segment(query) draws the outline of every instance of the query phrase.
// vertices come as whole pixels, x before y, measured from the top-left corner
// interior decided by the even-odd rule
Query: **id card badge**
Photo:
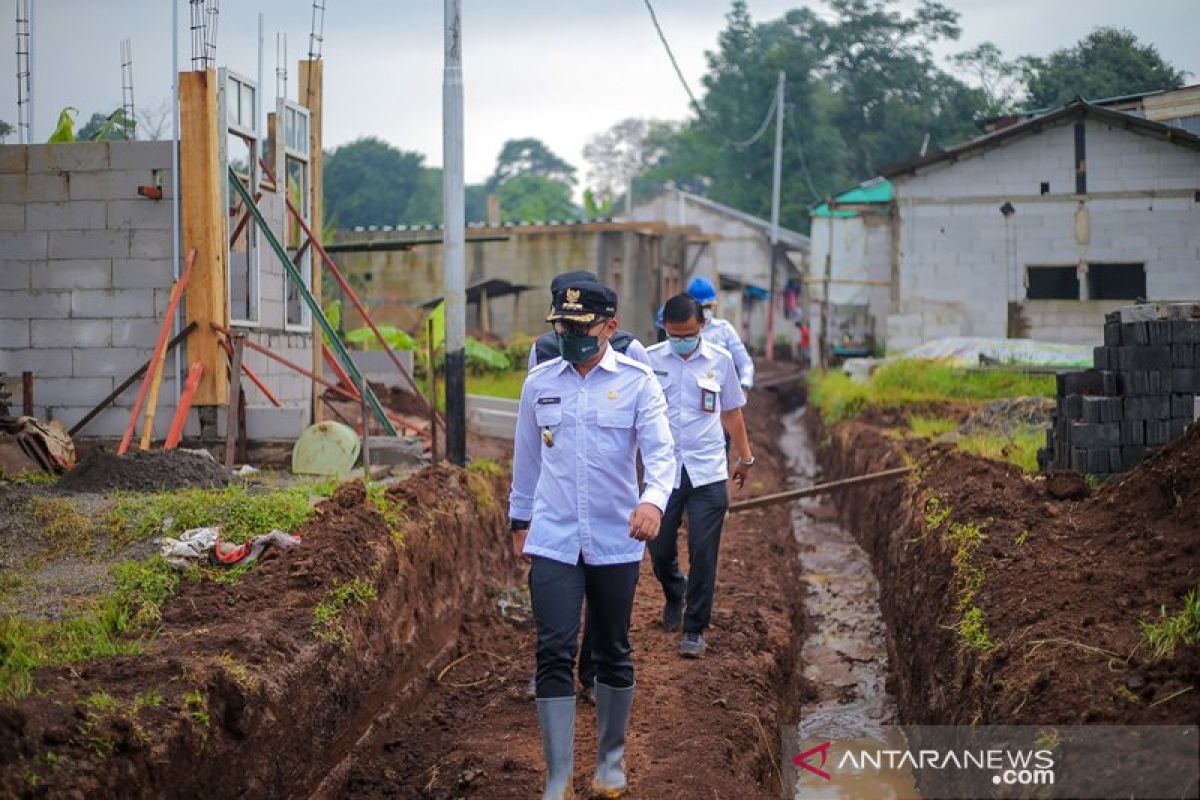
[[[701,401],[701,410],[706,413],[715,413],[717,410],[717,400],[720,390],[720,386],[714,381],[707,379],[702,379],[698,381],[700,389]]]

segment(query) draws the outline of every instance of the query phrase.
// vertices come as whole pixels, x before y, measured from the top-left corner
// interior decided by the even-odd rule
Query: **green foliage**
[[[13,476],[6,475],[0,469],[0,479],[8,480],[14,483],[37,486],[45,486],[54,485],[58,481],[60,476],[50,473],[39,471],[24,470]]]
[[[943,497],[935,495],[929,498],[926,503],[925,516],[925,525],[927,530],[937,530],[948,520],[952,510]]]
[[[107,116],[98,112],[93,114],[87,123],[77,131],[76,138],[80,141],[120,141],[133,139],[135,124],[135,120],[128,118],[123,108],[118,108]]]
[[[499,186],[496,193],[499,199],[502,219],[506,221],[536,221],[573,219],[579,217],[580,212],[571,199],[572,186],[559,180],[535,174],[520,174],[509,179]]]
[[[1172,658],[1180,646],[1194,646],[1200,639],[1200,599],[1194,589],[1185,596],[1183,608],[1175,614],[1169,615],[1164,605],[1160,610],[1159,620],[1151,622],[1141,622],[1144,643],[1149,647],[1154,661]]]
[[[35,496],[29,500],[29,512],[34,522],[38,524],[47,541],[47,555],[80,554],[85,553],[92,548],[94,527],[89,519],[78,511],[69,499],[58,497]]]
[[[367,504],[382,516],[390,534],[395,538],[399,537],[405,520],[406,505],[404,501],[392,499],[387,493],[387,485],[380,483],[367,483],[365,488]]]
[[[966,648],[982,652],[991,651],[995,646],[984,619],[982,610],[975,604],[975,598],[984,581],[985,575],[982,568],[975,565],[973,560],[975,552],[987,539],[983,526],[975,523],[950,523],[946,530],[946,538],[955,548],[952,560],[955,575],[956,609],[960,616],[955,628],[959,634],[961,644]]]
[[[195,689],[183,695],[182,700],[185,713],[205,728],[211,727],[211,720],[208,710],[208,700],[202,691]]]
[[[495,170],[486,185],[489,192],[493,192],[505,183],[520,176],[537,176],[569,187],[576,183],[575,168],[556,154],[541,140],[534,138],[524,138],[506,141],[498,155]]]
[[[414,350],[417,346],[417,341],[405,331],[390,325],[377,324],[376,327],[393,350]],[[346,343],[360,345],[363,350],[379,349],[378,339],[370,327],[365,325],[347,332],[343,338]]]
[[[292,533],[313,515],[307,487],[299,486],[259,493],[253,493],[242,486],[235,485],[222,489],[190,488],[148,495],[130,495],[120,498],[108,514],[108,522],[115,544],[138,541],[160,533],[165,519],[172,518],[171,530],[177,532],[200,527],[223,527],[222,540],[240,543],[255,535],[265,534],[276,529]]]
[[[519,399],[527,373],[523,368],[502,372],[492,372],[467,375],[467,391],[472,394],[513,399]]]
[[[1038,472],[1037,452],[1045,443],[1045,433],[1043,429],[1029,428],[1015,432],[1011,437],[1000,434],[978,434],[955,437],[955,443],[958,448],[966,452],[999,461],[1006,461],[1020,467],[1024,472],[1032,474]]]
[[[933,438],[955,431],[958,426],[955,420],[942,417],[913,414],[909,416],[909,424],[913,433],[918,436]]]
[[[915,404],[948,401],[978,401],[1019,396],[1054,396],[1054,376],[1032,375],[1006,370],[966,370],[932,362],[909,359],[898,359],[881,365],[867,382],[856,382],[839,370],[814,371],[809,374],[809,397],[825,421],[831,424],[857,415],[869,407],[898,407]]]
[[[0,143],[3,143],[9,135],[13,133],[14,129],[12,125],[4,120],[0,120]]]
[[[48,140],[48,143],[63,143],[72,142],[76,140],[74,129],[75,119],[79,112],[75,107],[65,107],[61,111],[54,131]]]
[[[335,582],[322,600],[314,609],[313,633],[321,640],[337,644],[344,648],[349,647],[350,639],[343,620],[343,613],[349,605],[356,605],[362,607],[377,599],[377,590],[373,584],[361,578],[357,577],[346,583]]]
[[[1034,108],[1046,108],[1061,105],[1079,96],[1092,100],[1148,91],[1181,87],[1187,75],[1164,60],[1154,45],[1142,44],[1131,31],[1109,27],[1098,27],[1074,46],[1054,51],[1044,58],[1024,57],[1020,62],[1028,92],[1028,104]]]
[[[339,147],[325,155],[324,170],[324,184],[325,200],[330,213],[337,219],[339,225],[348,227],[377,224],[394,224],[404,219],[408,208],[420,186],[424,156],[415,152],[402,151],[376,137],[363,137]]]
[[[53,621],[31,621],[12,616],[0,619],[0,698],[18,699],[32,689],[32,672],[39,667],[77,663],[100,658],[141,652],[146,640],[153,637],[153,629],[161,620],[161,608],[178,589],[179,576],[162,558],[157,556],[145,561],[130,561],[115,565],[112,570],[116,585],[113,590],[89,602],[75,614]]]
[[[493,372],[504,372],[510,370],[512,366],[508,356],[504,351],[471,337],[467,337],[465,349],[467,370],[474,374]]]
[[[591,220],[612,216],[614,208],[613,199],[609,198],[601,201],[597,200],[595,193],[590,187],[583,192],[584,209],[583,209],[584,219]]]

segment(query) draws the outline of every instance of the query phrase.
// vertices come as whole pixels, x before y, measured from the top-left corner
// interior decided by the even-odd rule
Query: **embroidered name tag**
[[[537,399],[537,405],[546,405],[561,404],[561,397],[554,396],[556,397],[541,397]]]
[[[670,374],[666,371],[654,370],[654,373],[659,376],[666,377]]]

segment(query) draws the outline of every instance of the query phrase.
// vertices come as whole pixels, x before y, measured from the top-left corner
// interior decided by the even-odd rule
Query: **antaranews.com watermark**
[[[882,726],[872,730],[841,731],[825,722],[783,732],[785,754],[790,760],[785,778],[788,797],[832,797],[959,798],[1200,798],[1200,726]]]

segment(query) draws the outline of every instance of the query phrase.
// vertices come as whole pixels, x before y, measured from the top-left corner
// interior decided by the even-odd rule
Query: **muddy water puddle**
[[[878,602],[879,591],[867,555],[839,524],[829,496],[799,499],[793,506],[793,528],[801,546],[803,588],[810,632],[802,650],[805,680],[816,694],[800,708],[801,720],[784,731],[785,795],[796,798],[918,798],[911,772],[885,773],[837,768],[840,754],[849,749],[904,749],[905,743],[894,727],[898,722],[896,705],[886,686],[888,663],[885,627]],[[790,483],[798,487],[819,482],[814,446],[804,425],[803,408],[785,418],[785,432],[779,444],[789,460]],[[832,742],[825,754],[824,772],[837,774],[829,781],[812,771],[795,767],[786,760],[826,743]],[[804,761],[820,769],[822,752],[817,751]]]

